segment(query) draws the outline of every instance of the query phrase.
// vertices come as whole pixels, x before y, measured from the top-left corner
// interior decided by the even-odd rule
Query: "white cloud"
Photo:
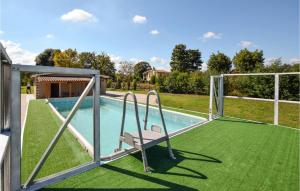
[[[264,62],[264,65],[268,66],[269,65],[273,64],[274,62],[282,60],[281,57],[275,58],[277,57],[269,57],[271,58],[266,58]]]
[[[111,60],[111,61],[115,63],[115,66],[118,71],[120,63],[122,61],[123,61],[122,57],[114,55],[115,54],[108,54]]]
[[[289,60],[290,64],[293,64],[300,63],[300,58],[292,58]]]
[[[143,24],[147,22],[147,18],[145,16],[135,15],[132,19],[133,22],[137,24]]]
[[[201,38],[204,42],[210,39],[221,39],[222,34],[221,33],[217,33],[209,31],[209,32],[204,33]]]
[[[4,34],[4,31],[0,30],[0,35]]]
[[[203,61],[201,71],[206,71],[208,68],[207,64],[208,63],[204,62]]]
[[[73,9],[73,10],[69,12],[64,14],[60,17],[62,21],[79,22],[97,22],[97,18],[93,15],[92,14],[81,9]]]
[[[254,44],[252,41],[245,40],[241,40],[243,41],[240,41],[238,45],[244,48],[247,48],[255,45]]]
[[[157,30],[152,30],[151,29],[150,34],[155,35],[157,35],[161,33]]]
[[[0,41],[6,49],[6,51],[13,63],[14,64],[15,64],[34,65],[35,63],[34,58],[35,60],[36,54],[22,48],[20,43],[18,43],[8,40],[0,40]]]
[[[164,65],[169,63],[169,61],[165,59],[163,59],[159,57],[153,56],[155,57],[150,58],[150,62],[154,63],[158,63]]]
[[[161,69],[169,71],[170,69],[169,60],[161,58],[157,56],[153,56],[155,57],[150,58],[150,64],[156,68],[157,69]]]
[[[129,61],[135,64],[141,61],[144,61],[142,59],[134,58],[130,58]]]
[[[52,34],[47,34],[46,37],[48,39],[53,39],[54,37],[54,35]]]

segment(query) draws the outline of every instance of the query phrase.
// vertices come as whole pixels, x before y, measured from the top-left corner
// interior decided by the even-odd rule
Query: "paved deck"
[[[35,98],[34,94],[21,94],[21,127],[23,127],[25,120],[27,107],[29,103],[29,101],[35,99]]]
[[[127,93],[125,92],[111,91],[107,91],[106,94],[106,96],[115,97],[113,98],[123,99],[125,94]],[[139,94],[137,93],[135,94],[138,102],[141,103],[146,104],[146,94]],[[150,96],[150,101],[149,99],[150,105],[157,105],[156,97],[154,96]],[[128,98],[128,100],[133,101],[133,99],[130,95]]]

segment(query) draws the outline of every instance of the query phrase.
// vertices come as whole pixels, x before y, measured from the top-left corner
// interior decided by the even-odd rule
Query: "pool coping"
[[[210,122],[209,120],[203,117],[193,115],[167,109],[163,109],[161,110],[165,111],[191,117],[195,118],[199,118],[203,121],[183,128],[175,131],[171,133],[169,133],[169,137],[170,139],[178,135],[179,135]],[[67,127],[69,131],[75,138],[80,144],[85,151],[87,151],[90,156],[93,157],[93,147],[77,130],[73,127],[71,123],[69,123]],[[134,148],[130,148],[108,155],[104,156],[100,156],[101,160],[105,163],[113,161],[128,155],[136,152],[140,150]],[[66,119],[58,112],[49,99],[46,99],[47,103],[55,114],[59,117],[59,118],[63,123]],[[122,99],[114,98],[102,95],[99,98],[103,97],[107,99],[115,100],[116,101],[123,102],[123,100]],[[157,110],[158,108],[151,105],[149,105],[149,108],[155,109]],[[139,106],[146,107],[146,105],[141,103],[138,103]],[[50,98],[54,100],[56,99],[58,100],[62,98]],[[132,103],[134,102],[132,101],[126,101]],[[87,96],[88,99],[92,96]],[[71,98],[76,99],[76,96]]]

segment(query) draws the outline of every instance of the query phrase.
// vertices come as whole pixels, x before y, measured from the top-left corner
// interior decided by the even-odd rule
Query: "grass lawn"
[[[67,179],[43,189],[47,190],[115,190],[119,189],[126,190],[241,190],[278,190],[295,191],[299,190],[299,131],[272,125],[260,124],[225,117],[170,139],[177,160],[173,161],[168,158],[168,153],[164,144],[152,148],[147,151],[150,166],[154,169],[153,173],[144,173],[140,153],[131,155],[112,162],[87,172]],[[57,129],[60,123],[44,101],[31,101],[24,139],[24,147],[23,154],[30,151],[32,155],[23,155],[22,166],[22,178],[26,177]],[[84,162],[90,159],[73,137],[66,131],[61,142],[57,146],[42,171],[44,175],[59,171]],[[68,161],[69,157],[74,161]]]
[[[46,103],[44,100],[33,100],[35,101],[30,101],[27,118],[23,141],[24,142],[22,152],[22,182],[25,182],[31,172],[39,160],[41,156],[53,138],[59,127],[61,122]],[[65,169],[73,167],[84,163],[92,160],[86,152],[82,148],[75,138],[66,130],[53,151],[50,155],[44,166],[37,177],[43,177]],[[70,160],[67,162],[65,161]]]
[[[225,116],[230,116],[269,123],[273,123],[274,107],[273,102],[260,101],[225,98],[224,105],[224,112]],[[199,95],[177,94],[164,93],[160,93],[162,105],[165,106],[172,107],[205,113],[207,114],[201,114],[197,113],[178,110],[177,111],[183,112],[200,116],[204,117],[208,117],[209,96]],[[279,103],[279,124],[287,126],[296,128],[300,128],[300,119],[299,115],[300,111],[300,104],[283,103]],[[138,93],[142,93],[146,95],[147,91],[139,90],[133,92]]]
[[[226,98],[224,102],[224,116],[231,116],[258,121],[269,123],[273,123],[274,108],[272,102],[261,101],[247,100],[236,99]],[[182,94],[174,94],[160,93],[161,99],[163,105],[166,106],[181,108],[201,112],[208,113],[209,101],[209,96],[192,95]],[[299,128],[300,120],[299,116],[300,110],[300,104],[280,103],[279,106],[279,124],[292,127]],[[198,113],[193,113],[196,115]]]

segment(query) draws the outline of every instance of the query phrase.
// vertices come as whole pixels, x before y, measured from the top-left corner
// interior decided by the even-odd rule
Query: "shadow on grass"
[[[169,181],[152,176],[152,175],[159,174],[175,176],[179,176],[197,179],[208,179],[208,177],[202,173],[190,168],[183,166],[179,165],[182,161],[187,160],[199,161],[200,162],[222,163],[223,162],[213,157],[202,154],[187,151],[172,149],[177,160],[173,160],[169,158],[168,151],[166,147],[157,146],[147,149],[147,155],[149,164],[153,170],[151,174],[145,173],[144,171],[138,172],[131,171],[108,164],[101,166],[101,167],[111,171],[114,171],[131,177],[137,179],[150,182],[164,187],[166,188],[45,188],[41,190],[47,190],[62,191],[73,191],[71,190],[80,191],[84,190],[89,191],[97,191],[108,190],[106,191],[121,190],[135,191],[142,190],[148,191],[161,190],[177,190],[192,191],[199,190],[185,185],[181,184],[171,181]],[[136,153],[131,155],[141,161],[142,166],[142,161],[141,152]],[[175,167],[181,170],[186,171],[186,173],[172,172],[168,172]],[[183,155],[191,155],[195,157],[187,157]],[[99,182],[101,182],[101,177],[94,177],[99,178]],[[101,170],[101,168],[98,169]]]
[[[114,166],[107,164],[102,166],[102,168],[105,168],[109,170],[118,172],[119,173],[126,174],[126,175],[136,179],[140,179],[144,181],[148,181],[165,187],[167,188],[44,188],[41,190],[48,191],[52,190],[55,191],[102,191],[106,190],[109,191],[120,190],[137,191],[141,190],[142,191],[170,190],[175,190],[182,191],[180,190],[189,191],[194,191],[199,190],[187,186],[168,181],[150,176],[146,173],[142,172],[143,173],[139,173],[131,171]],[[101,177],[96,177],[94,178],[99,178],[99,182],[101,182]],[[101,170],[101,168],[98,169]]]
[[[190,160],[202,162],[222,163],[223,162],[215,158],[202,154],[196,153],[189,151],[185,151],[181,150],[173,149],[173,152],[176,158],[176,160],[172,160],[169,156],[168,149],[164,147],[158,145],[151,148],[147,149],[147,153],[148,163],[151,168],[153,173],[158,173],[167,175],[171,175],[187,177],[194,178],[202,179],[206,179],[209,178],[205,175],[193,169],[178,165],[183,161],[186,160]],[[169,172],[170,169],[175,168],[173,167],[179,168],[182,170],[186,171],[188,173],[185,173]],[[142,162],[141,152],[137,152],[137,153],[131,155],[133,156]],[[184,155],[192,155],[195,157],[188,157]]]

